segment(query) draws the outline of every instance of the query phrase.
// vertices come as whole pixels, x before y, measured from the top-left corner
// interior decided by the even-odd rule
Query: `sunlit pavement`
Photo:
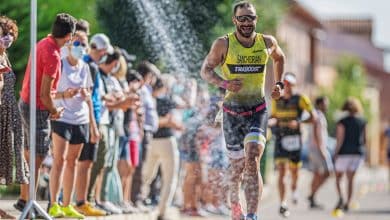
[[[387,170],[383,168],[371,169],[364,167],[360,171],[356,177],[355,200],[351,211],[339,219],[350,220],[390,220],[390,191],[387,182]],[[325,206],[325,210],[309,210],[306,198],[309,191],[309,183],[311,180],[311,175],[305,170],[301,172],[301,178],[299,184],[300,199],[297,205],[289,205],[291,216],[287,219],[296,220],[317,220],[338,219],[330,214],[337,201],[334,178],[330,178],[320,191],[317,197],[318,202]],[[275,220],[284,219],[278,213],[279,205],[275,182],[277,180],[273,177],[265,191],[264,199],[262,200],[259,215],[261,220]],[[110,220],[155,220],[157,213],[154,212],[147,215],[142,214],[124,215],[115,215],[97,218],[87,218],[87,219]],[[210,216],[202,218],[187,217],[179,214],[178,208],[170,208],[166,214],[173,220],[197,220],[203,219],[218,220],[229,219],[229,217],[219,216]],[[19,213],[13,209],[12,204],[15,200],[0,200],[0,207],[8,211],[16,217]],[[41,206],[46,207],[46,203],[44,201]]]

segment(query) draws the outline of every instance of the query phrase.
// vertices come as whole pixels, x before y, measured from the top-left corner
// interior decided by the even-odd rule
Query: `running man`
[[[286,194],[286,188],[284,180],[287,170],[291,171],[293,203],[297,203],[297,192],[298,172],[301,165],[301,153],[302,145],[300,128],[300,124],[304,122],[312,122],[315,118],[315,113],[309,98],[301,94],[296,93],[294,90],[297,80],[295,74],[287,72],[283,78],[284,88],[283,95],[280,99],[272,101],[271,114],[271,118],[269,121],[269,126],[275,126],[272,128],[276,138],[275,147],[275,163],[279,173],[278,186],[281,203],[279,211],[283,217],[288,217],[290,213],[287,207]],[[301,116],[304,111],[307,111],[311,116],[302,122]]]
[[[263,187],[262,181],[259,174],[259,161],[264,151],[266,138],[267,115],[264,90],[266,66],[269,57],[273,58],[274,76],[276,83],[273,87],[272,98],[278,99],[284,83],[280,82],[284,67],[284,54],[273,36],[265,35],[255,32],[258,17],[254,5],[246,1],[241,1],[234,6],[232,19],[237,31],[219,38],[214,42],[203,64],[201,71],[201,77],[209,83],[227,90],[223,105],[223,128],[227,146],[230,163],[230,184],[232,219],[245,219],[239,200],[239,190],[241,182],[245,183],[244,188],[247,207],[246,219],[257,219],[257,210]],[[214,70],[220,64],[223,76],[218,75]]]
[[[315,209],[323,209],[323,206],[319,204],[315,201],[315,197],[316,193],[323,184],[327,179],[333,170],[333,165],[331,156],[327,148],[328,131],[327,130],[327,121],[325,115],[328,108],[329,102],[327,98],[322,96],[316,98],[315,103],[315,109],[317,117],[313,124],[312,134],[309,137],[309,154],[310,168],[313,173],[313,177],[311,185],[311,192],[308,198],[310,208]]]

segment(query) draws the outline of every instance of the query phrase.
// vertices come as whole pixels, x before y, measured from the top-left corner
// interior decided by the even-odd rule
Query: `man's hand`
[[[220,87],[224,88],[229,91],[236,92],[237,92],[242,88],[243,84],[243,79],[239,78],[237,79],[229,80],[225,80],[221,83]]]
[[[64,107],[60,107],[56,108],[55,112],[51,113],[50,114],[50,119],[52,120],[56,120],[62,117],[63,113],[65,109]]]
[[[282,90],[280,86],[278,85],[274,85],[272,90],[271,97],[276,100],[278,100],[281,96],[281,92]]]

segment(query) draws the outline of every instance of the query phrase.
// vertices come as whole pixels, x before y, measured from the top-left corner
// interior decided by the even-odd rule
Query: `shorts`
[[[130,159],[131,164],[133,167],[137,167],[139,164],[139,145],[138,141],[132,140],[131,141],[130,139],[128,147],[129,145]]]
[[[226,143],[226,147],[228,151],[228,157],[234,159],[239,159],[245,157],[245,152],[244,145],[246,141],[251,142],[261,143],[265,144],[265,140],[267,128],[267,123],[268,117],[266,109],[264,109],[247,116],[237,115],[233,115],[230,113],[224,111],[223,116],[223,130]],[[237,112],[242,112],[249,111],[255,107],[227,107]]]
[[[334,169],[332,160],[329,152],[327,150],[326,153],[326,159],[322,158],[320,151],[317,149],[311,149],[310,148],[308,158],[309,156],[309,169],[314,172],[322,173],[329,173],[333,171]]]
[[[80,161],[85,161],[90,160],[88,161],[96,162],[97,158],[97,155],[98,143],[92,143],[88,142],[83,145],[83,148],[80,155],[79,160]]]
[[[360,155],[338,155],[335,162],[335,168],[336,172],[345,172],[349,171],[353,172],[357,170],[362,164],[364,160],[364,157]]]
[[[119,149],[119,158],[120,160],[124,160],[129,161],[130,159],[130,153],[129,142],[130,142],[128,137],[126,136],[122,136],[120,137],[119,138],[119,145],[118,143]]]
[[[36,150],[36,154],[41,157],[45,157],[48,153],[51,141],[50,140],[50,124],[49,115],[50,115],[49,111],[36,109],[36,138],[35,142]],[[28,151],[30,144],[30,106],[22,100],[20,98],[18,105],[21,116],[23,129],[25,136],[24,140],[25,140],[24,146]]]
[[[294,150],[290,151],[283,148],[281,139],[283,138],[279,136],[280,137],[276,137],[274,155],[274,160],[276,165],[280,164],[281,163],[290,163],[290,166],[295,167],[302,167],[301,154],[302,147],[300,146],[298,150]]]
[[[75,125],[59,121],[51,121],[51,125],[52,131],[69,142],[69,144],[75,145],[87,143],[89,142],[89,124],[87,124]]]

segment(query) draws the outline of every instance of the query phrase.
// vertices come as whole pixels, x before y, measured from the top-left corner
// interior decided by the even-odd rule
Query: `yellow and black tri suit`
[[[239,42],[234,33],[227,34],[228,48],[225,60],[221,67],[222,77],[226,80],[231,80],[239,78],[243,80],[243,87],[237,92],[227,91],[225,96],[223,105],[224,111],[223,126],[229,157],[234,158],[239,158],[244,156],[244,145],[249,142],[254,142],[260,144],[265,144],[265,140],[267,123],[267,115],[265,106],[264,91],[264,87],[266,70],[266,66],[269,56],[267,48],[262,34],[257,33],[254,43],[251,47],[245,47]]]
[[[292,129],[288,127],[289,122],[293,120],[299,121],[302,115],[303,111],[311,112],[313,111],[313,107],[308,97],[299,94],[295,94],[288,99],[282,97],[278,100],[272,100],[271,111],[271,117],[276,118],[277,120],[277,125],[272,129],[276,138],[274,155],[276,164],[283,162],[290,162],[294,166],[301,166],[301,156],[302,142],[301,138],[300,125],[297,129]]]

